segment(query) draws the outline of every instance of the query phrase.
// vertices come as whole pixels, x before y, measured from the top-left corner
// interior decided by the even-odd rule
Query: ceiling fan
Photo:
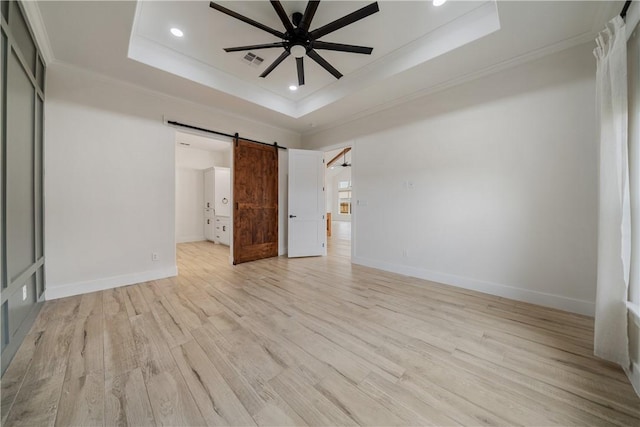
[[[347,163],[346,158],[346,156],[347,150],[344,150],[343,153],[343,163],[339,166],[344,167],[350,167],[352,166],[351,163]]]
[[[324,36],[367,17],[379,11],[377,1],[314,30],[310,31],[310,26],[320,1],[308,1],[304,14],[298,12],[294,12],[290,21],[280,1],[269,1],[286,29],[284,33],[228,9],[214,2],[210,2],[210,7],[225,14],[278,37],[283,41],[272,43],[225,48],[225,52],[234,52],[261,49],[276,48],[283,48],[284,52],[259,76],[265,79],[277,66],[289,56],[293,54],[296,59],[298,82],[300,86],[305,84],[304,63],[304,56],[308,56],[336,78],[340,79],[343,75],[327,61],[317,53],[317,50],[328,50],[371,55],[373,48],[346,44],[318,41]]]

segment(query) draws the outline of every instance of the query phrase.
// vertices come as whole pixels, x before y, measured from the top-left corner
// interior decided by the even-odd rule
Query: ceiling
[[[251,51],[265,60],[258,66],[242,61],[246,52],[226,53],[224,48],[282,41],[275,36],[210,8],[207,2],[160,2],[138,2],[129,49],[129,57],[136,60],[291,116],[298,117],[332,103],[331,89],[340,88],[337,92],[341,98],[361,88],[364,81],[372,85],[385,77],[395,74],[499,29],[497,10],[493,1],[452,2],[442,7],[434,7],[431,2],[417,1],[379,2],[379,12],[320,38],[324,41],[374,47],[371,55],[356,54],[323,50],[317,52],[345,76],[339,81],[307,57],[305,61],[305,84],[293,92],[288,88],[292,85],[297,86],[297,75],[294,56],[290,56],[265,78],[258,76],[283,52],[283,48],[257,50]],[[222,1],[218,4],[280,31],[285,31],[272,5],[266,1]],[[312,22],[311,29],[320,27],[371,3],[358,1],[325,1],[320,3]],[[285,2],[281,4],[290,18],[294,12],[305,12],[306,1]],[[170,31],[171,27],[183,30],[183,37],[176,37]],[[432,49],[419,49],[429,44]],[[465,30],[463,34],[458,31],[462,26]]]
[[[372,56],[322,51],[322,55],[345,75],[339,81],[307,58],[305,62],[306,85],[296,92],[290,92],[287,87],[296,81],[294,61],[289,57],[266,79],[257,77],[281,49],[254,51],[265,59],[260,68],[244,64],[241,53],[224,53],[223,47],[278,41],[274,36],[211,9],[207,2],[171,1],[138,2],[130,1],[39,1],[37,5],[55,60],[90,70],[150,89],[304,134],[313,133],[471,79],[591,40],[610,18],[621,11],[623,1],[595,1],[450,1],[437,8],[428,1],[379,1],[381,11],[327,36],[321,40],[374,47]],[[280,30],[282,26],[269,2],[223,2],[226,7]],[[370,2],[323,1],[310,27],[314,28],[361,7]],[[286,12],[303,11],[307,2],[282,2]],[[178,40],[168,32],[171,27],[180,27],[186,35]]]

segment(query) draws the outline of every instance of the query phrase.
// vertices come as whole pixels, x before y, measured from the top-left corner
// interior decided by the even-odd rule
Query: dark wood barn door
[[[234,158],[233,195],[234,199],[233,222],[233,263],[236,264],[271,257],[278,256],[278,157],[277,148],[242,140],[237,140],[234,149]]]

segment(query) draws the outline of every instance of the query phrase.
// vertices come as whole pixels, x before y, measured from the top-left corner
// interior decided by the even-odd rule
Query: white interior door
[[[324,189],[324,153],[319,151],[288,149],[288,156],[288,257],[320,256],[326,255],[326,229]]]

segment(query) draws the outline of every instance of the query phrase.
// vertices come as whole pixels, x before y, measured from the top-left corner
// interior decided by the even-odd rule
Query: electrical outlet
[[[152,256],[152,261],[157,261],[159,260],[159,256],[158,253],[154,253],[156,252],[152,253],[151,258]]]
[[[27,285],[24,285],[22,288],[22,299],[24,302],[27,298],[28,293],[27,290]]]

